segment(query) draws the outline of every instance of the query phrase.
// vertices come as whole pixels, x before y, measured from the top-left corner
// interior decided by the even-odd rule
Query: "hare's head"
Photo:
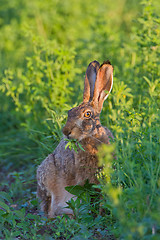
[[[66,124],[63,129],[63,133],[69,138],[73,138],[79,140],[79,141],[87,137],[94,135],[95,129],[100,126],[99,116],[102,109],[104,100],[107,98],[112,88],[113,82],[113,68],[109,61],[105,62],[101,65],[96,61],[94,61],[89,64],[86,73],[84,86],[83,103],[76,107],[68,111],[68,118]]]

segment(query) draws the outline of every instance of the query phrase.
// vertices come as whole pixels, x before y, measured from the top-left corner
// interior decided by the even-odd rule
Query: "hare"
[[[113,139],[113,136],[109,129],[101,125],[99,117],[102,109],[104,100],[107,98],[112,88],[113,82],[113,68],[109,61],[104,62],[101,66],[97,61],[93,61],[89,65],[86,72],[84,85],[83,102],[78,106],[68,111],[68,118],[66,124],[63,129],[64,136],[57,147],[54,152],[49,155],[40,165],[37,170],[37,195],[41,200],[41,208],[49,218],[64,214],[73,215],[72,210],[66,208],[66,202],[72,198],[73,196],[64,189],[67,186],[83,184],[87,178],[91,183],[97,184],[96,172],[98,168],[98,162],[97,155],[98,147],[101,143],[110,144],[110,138]],[[67,143],[65,138],[78,140],[84,149],[85,151],[79,148],[77,154],[75,151],[65,147]]]

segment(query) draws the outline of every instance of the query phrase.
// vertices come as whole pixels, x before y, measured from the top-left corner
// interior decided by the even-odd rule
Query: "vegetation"
[[[160,5],[158,0],[134,0],[98,1],[68,0],[64,1],[56,0],[36,0],[32,1],[22,0],[1,0],[0,11],[0,137],[0,239],[115,239],[160,239],[160,97],[160,19],[158,15],[160,11]],[[105,104],[101,117],[101,122],[111,130],[115,137],[114,143],[109,146],[102,146],[99,155],[99,161],[104,167],[100,183],[96,188],[100,189],[98,194],[94,186],[86,181],[85,187],[77,186],[71,186],[66,189],[77,196],[76,200],[72,199],[67,205],[74,210],[74,218],[63,216],[48,220],[40,211],[38,201],[36,197],[36,168],[45,157],[54,150],[62,136],[61,129],[65,122],[67,110],[81,102],[82,98],[84,76],[87,65],[95,59],[100,62],[109,59],[114,66],[114,84],[113,89]],[[67,146],[71,147],[73,143],[69,142]]]

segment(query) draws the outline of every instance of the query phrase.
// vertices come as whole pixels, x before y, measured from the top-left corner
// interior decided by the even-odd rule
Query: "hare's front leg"
[[[50,192],[51,198],[50,205],[48,213],[48,217],[51,218],[55,217],[56,216],[65,214],[69,215],[73,215],[73,211],[71,209],[65,208],[68,206],[66,202],[70,200],[73,196],[73,195],[66,191],[65,188],[66,185],[59,181],[59,182],[56,187],[55,184],[51,190],[50,188]]]

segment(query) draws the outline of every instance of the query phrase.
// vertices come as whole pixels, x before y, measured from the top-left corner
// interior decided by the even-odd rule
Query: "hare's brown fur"
[[[86,179],[93,183],[98,183],[96,176],[96,172],[98,168],[98,160],[96,155],[98,147],[101,143],[109,144],[110,138],[114,138],[111,132],[100,124],[99,116],[105,99],[107,95],[106,91],[110,92],[112,85],[113,78],[112,77],[113,69],[109,62],[106,62],[99,67],[99,63],[95,61],[89,65],[86,73],[83,103],[77,107],[72,109],[68,112],[68,117],[67,122],[63,130],[65,136],[60,142],[55,151],[46,158],[37,169],[37,179],[38,185],[37,190],[37,194],[41,201],[41,209],[45,212],[48,217],[53,217],[64,213],[68,214],[72,214],[72,211],[66,207],[66,202],[71,199],[72,195],[65,190],[65,187],[68,186],[80,184],[84,184]],[[77,139],[84,149],[85,151],[78,149],[77,154],[75,151],[65,147],[67,142],[63,139],[67,138],[72,138]]]

